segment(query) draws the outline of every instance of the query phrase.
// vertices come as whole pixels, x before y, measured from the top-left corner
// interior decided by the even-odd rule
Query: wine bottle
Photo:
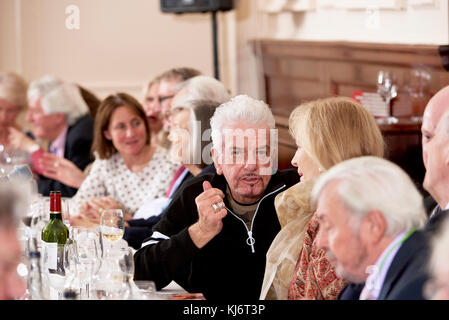
[[[69,237],[69,231],[67,226],[63,223],[61,211],[61,195],[60,191],[50,191],[50,220],[46,226],[42,229],[42,248],[46,255],[44,259],[49,272],[61,275],[65,275],[64,268],[64,245],[66,244]]]

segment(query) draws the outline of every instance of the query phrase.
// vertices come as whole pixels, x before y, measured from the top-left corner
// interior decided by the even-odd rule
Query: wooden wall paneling
[[[263,63],[263,70],[266,86],[266,99],[273,111],[279,131],[279,168],[291,167],[290,161],[296,149],[295,143],[288,133],[288,117],[292,110],[302,102],[314,99],[338,95],[351,96],[355,90],[370,92],[376,92],[377,71],[388,70],[396,72],[399,88],[399,96],[394,101],[394,115],[400,117],[411,117],[413,110],[422,114],[424,107],[431,96],[443,87],[449,84],[449,73],[444,69],[449,67],[449,62],[443,66],[441,61],[449,61],[449,47],[428,45],[405,45],[369,43],[277,40],[258,39],[253,41],[254,47],[258,47]],[[421,183],[424,173],[421,154],[421,146],[420,123],[381,127],[387,146],[387,157],[403,167],[417,183]],[[409,88],[416,70],[424,70],[432,76],[427,86],[420,97],[411,96]]]

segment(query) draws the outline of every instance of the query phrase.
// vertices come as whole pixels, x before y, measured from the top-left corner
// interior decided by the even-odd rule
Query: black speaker
[[[234,0],[160,0],[162,12],[173,13],[198,13],[220,11],[225,11],[232,10],[234,6]]]

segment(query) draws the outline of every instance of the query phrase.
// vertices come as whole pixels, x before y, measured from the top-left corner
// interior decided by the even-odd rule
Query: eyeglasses
[[[159,96],[158,98],[160,104],[161,102],[161,104],[165,101],[173,98],[174,96],[175,95],[171,95],[167,96]]]

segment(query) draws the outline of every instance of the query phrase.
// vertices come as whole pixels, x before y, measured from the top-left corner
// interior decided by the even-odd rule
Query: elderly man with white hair
[[[220,299],[239,298],[255,300],[259,297],[264,273],[267,250],[280,228],[274,205],[274,199],[277,194],[300,181],[296,170],[277,171],[276,164],[277,146],[275,132],[275,120],[269,108],[264,102],[255,100],[247,96],[238,96],[217,108],[211,120],[212,156],[217,173],[202,175],[191,179],[177,192],[158,224],[153,229],[153,234],[135,254],[135,280],[152,280],[160,290],[173,280],[190,292],[200,292],[208,299],[216,300]]]
[[[427,278],[426,266],[429,251],[427,234],[418,230],[427,223],[422,197],[407,174],[396,165],[384,159],[373,157],[359,157],[338,164],[320,177],[312,191],[312,201],[317,204],[317,213],[320,224],[318,246],[326,250],[329,260],[336,268],[337,275],[352,282],[340,295],[340,299],[383,300],[410,299],[423,299],[423,286]],[[358,297],[350,291],[360,283],[365,283]]]
[[[10,130],[10,142],[17,148],[27,152],[31,155],[31,159],[34,171],[39,174],[38,185],[39,193],[48,196],[51,190],[60,190],[63,197],[71,197],[76,193],[77,189],[47,177],[53,175],[58,166],[58,162],[54,159],[64,158],[70,161],[82,171],[92,160],[90,153],[93,137],[93,119],[89,113],[89,108],[82,97],[79,87],[74,84],[66,82],[54,76],[45,76],[32,82],[27,90],[29,109],[26,120],[33,126],[32,131],[34,138],[49,142],[49,152],[58,157],[53,157],[43,150],[38,143],[17,130]]]

